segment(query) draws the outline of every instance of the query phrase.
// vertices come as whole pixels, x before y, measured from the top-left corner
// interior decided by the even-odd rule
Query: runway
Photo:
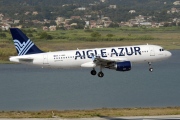
[[[103,117],[89,118],[18,118],[20,119],[16,118],[17,119],[11,118],[0,118],[0,120],[178,120],[180,119],[180,115],[168,115],[166,116],[143,116],[127,117],[105,117],[101,116]]]

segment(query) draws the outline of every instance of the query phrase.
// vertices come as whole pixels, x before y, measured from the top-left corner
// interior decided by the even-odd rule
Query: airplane
[[[104,75],[102,69],[106,68],[118,71],[123,71],[121,72],[130,71],[132,68],[132,64],[137,63],[148,63],[149,67],[149,71],[152,73],[153,69],[151,65],[152,62],[160,61],[169,58],[172,54],[168,51],[163,49],[163,47],[156,45],[141,45],[127,46],[113,47],[101,48],[74,50],[61,51],[51,52],[44,52],[37,47],[20,29],[16,28],[10,28],[10,30],[18,56],[10,56],[9,60],[13,62],[15,62],[25,64],[35,65],[43,67],[62,68],[90,68],[92,69],[90,73],[95,76],[97,74],[101,79]],[[100,72],[97,73],[95,69],[96,67],[100,67]]]

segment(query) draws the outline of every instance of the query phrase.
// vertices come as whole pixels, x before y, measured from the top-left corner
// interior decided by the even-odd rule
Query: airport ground
[[[127,117],[102,117],[86,118],[20,118],[22,119],[16,118],[17,119],[11,118],[0,118],[0,120],[178,120],[180,119],[180,115],[171,115],[169,116],[143,116]]]
[[[122,117],[135,116],[133,117],[140,116],[148,117],[157,116],[161,116],[159,117],[166,115],[164,116],[170,115],[171,117],[173,116],[180,117],[176,115],[180,115],[180,107],[167,107],[165,108],[121,108],[113,109],[107,108],[91,110],[71,110],[59,111],[55,110],[43,111],[1,111],[0,114],[0,118],[97,118],[95,117],[102,118],[113,118]]]

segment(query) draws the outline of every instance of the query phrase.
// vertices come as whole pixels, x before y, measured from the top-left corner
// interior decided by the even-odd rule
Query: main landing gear
[[[97,73],[94,68],[91,72],[91,75],[96,75]]]
[[[102,71],[98,73],[98,77],[102,78],[104,75],[104,73]]]
[[[102,78],[104,75],[104,73],[102,71],[102,67],[100,65],[100,72],[98,73],[98,77]],[[94,77],[97,73],[95,69],[93,68],[92,72],[91,70],[91,75],[94,75]]]
[[[151,62],[148,62],[149,66],[149,71],[152,72],[153,72],[153,69],[151,65]]]

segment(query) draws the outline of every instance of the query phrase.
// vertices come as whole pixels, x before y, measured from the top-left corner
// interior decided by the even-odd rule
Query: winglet
[[[30,54],[43,53],[43,51],[42,51],[28,38],[20,29],[16,28],[10,28],[10,29],[14,43],[15,46],[18,54],[19,56],[24,55]]]

